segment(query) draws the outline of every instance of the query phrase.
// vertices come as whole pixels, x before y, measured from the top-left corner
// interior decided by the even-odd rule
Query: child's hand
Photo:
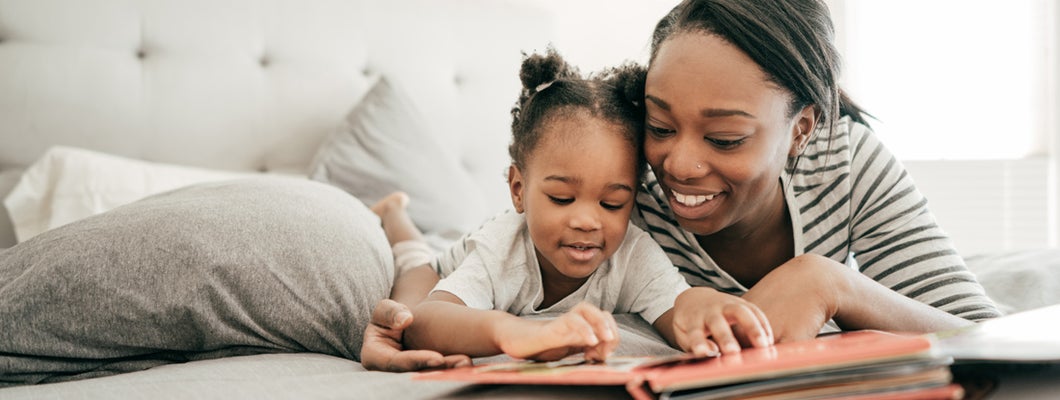
[[[749,346],[764,347],[772,345],[774,341],[772,330],[766,316],[757,306],[736,296],[703,287],[694,287],[683,292],[676,300],[674,310],[674,332],[677,343],[682,350],[702,356],[719,351],[723,353],[736,353],[740,351],[742,343]]]
[[[498,328],[498,346],[511,357],[548,361],[561,359],[569,355],[584,352],[586,359],[594,361],[604,361],[617,346],[619,341],[617,325],[612,315],[586,303],[581,303],[570,311],[551,321],[513,320],[518,323],[506,324]]]

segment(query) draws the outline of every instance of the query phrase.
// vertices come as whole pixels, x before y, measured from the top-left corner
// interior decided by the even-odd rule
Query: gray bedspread
[[[300,179],[262,178],[197,185],[157,195],[47,232],[0,253],[0,386],[87,378],[140,370],[164,364],[248,354],[310,352],[357,360],[364,328],[375,302],[388,296],[392,280],[392,256],[377,218],[361,202],[337,188]]]
[[[70,382],[15,387],[0,389],[0,398],[13,400],[18,399],[76,398],[83,399],[145,398],[158,399],[289,399],[431,399],[442,398],[567,399],[611,399],[628,397],[623,387],[550,387],[475,385],[454,382],[414,381],[412,373],[393,373],[366,371],[355,361],[321,354],[293,353],[242,356],[165,365],[138,372]],[[634,315],[618,315],[621,342],[616,355],[674,354],[676,350],[668,347],[646,322]],[[506,360],[504,356],[475,360],[479,363]]]

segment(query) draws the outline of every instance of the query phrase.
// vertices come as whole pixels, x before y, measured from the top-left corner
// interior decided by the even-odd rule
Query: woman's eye
[[[675,130],[661,127],[650,124],[646,124],[646,129],[650,134],[656,137],[666,137],[671,136],[677,132]]]
[[[721,149],[729,149],[734,148],[742,144],[745,139],[730,140],[726,140],[706,137],[705,140],[709,142],[715,146]]]
[[[574,200],[573,198],[563,198],[552,196],[548,196],[551,201],[556,204],[563,205],[571,204]]]

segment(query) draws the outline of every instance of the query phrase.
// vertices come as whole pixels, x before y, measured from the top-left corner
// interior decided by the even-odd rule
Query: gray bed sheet
[[[309,353],[285,353],[241,356],[164,365],[141,371],[92,379],[0,389],[0,399],[119,399],[140,398],[163,399],[352,399],[438,399],[455,398],[554,399],[615,399],[629,396],[623,387],[581,387],[561,386],[549,387],[474,385],[457,382],[416,381],[412,379],[415,373],[391,373],[365,370],[358,362],[329,355]],[[615,355],[658,355],[673,354],[677,351],[667,346],[648,324],[635,315],[619,315],[615,317],[620,327],[620,345]],[[476,363],[493,362],[507,360],[505,356],[477,359]]]

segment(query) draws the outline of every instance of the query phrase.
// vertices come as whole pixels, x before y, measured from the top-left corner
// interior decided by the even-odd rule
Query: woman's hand
[[[766,314],[755,305],[738,297],[704,287],[694,287],[683,292],[675,301],[673,317],[673,331],[674,341],[683,350],[702,357],[720,351],[724,353],[735,353],[741,351],[741,342],[748,346],[765,347],[772,345],[774,341],[772,328]]]
[[[471,359],[465,355],[456,355],[444,356],[438,352],[426,350],[404,350],[402,344],[402,336],[405,329],[411,324],[413,319],[412,314],[408,307],[401,303],[388,299],[384,299],[377,304],[372,314],[372,322],[366,328],[360,356],[362,365],[369,370],[375,370],[395,372],[405,372],[430,368],[471,366]]]
[[[538,321],[515,318],[505,321],[496,327],[496,342],[502,351],[512,357],[548,361],[561,359],[569,355],[584,352],[586,360],[595,361],[603,361],[612,353],[619,343],[617,324],[611,314],[587,303],[581,303],[571,310],[559,317],[548,321]]]
[[[769,318],[777,342],[784,342],[811,339],[817,336],[823,326],[837,314],[845,286],[846,279],[843,275],[851,271],[846,266],[828,258],[812,254],[805,254],[796,257],[778,267],[764,277],[741,298],[756,305]]]

